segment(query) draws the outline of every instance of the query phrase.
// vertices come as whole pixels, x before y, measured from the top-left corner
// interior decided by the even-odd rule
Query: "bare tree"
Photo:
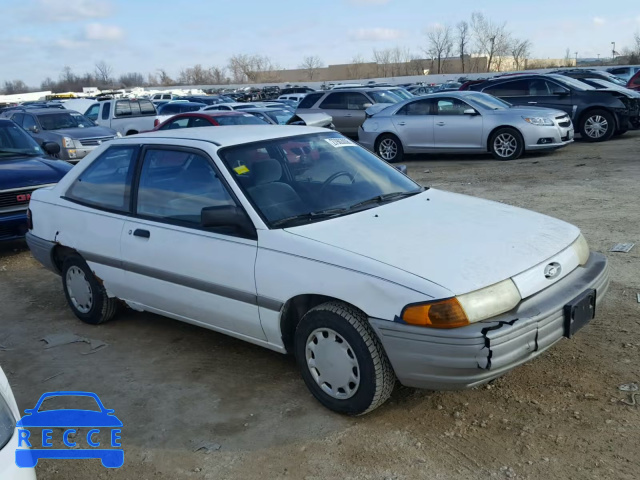
[[[29,89],[25,82],[21,80],[16,80],[12,81],[5,81],[4,86],[1,90],[7,95],[19,94],[20,93],[25,93],[29,91]]]
[[[141,87],[145,85],[144,77],[141,73],[135,72],[132,72],[121,75],[118,80],[118,83],[125,88],[137,87]]]
[[[224,84],[228,84],[229,80],[226,75],[226,71],[225,67],[219,67],[215,66],[210,69],[212,81],[213,84],[219,85]]]
[[[164,69],[160,68],[161,69],[157,69],[157,76],[159,85],[164,86],[169,86],[174,84],[174,82]]]
[[[571,66],[572,61],[571,58],[571,52],[570,48],[567,48],[565,53],[564,62],[564,66]]]
[[[373,55],[374,61],[377,65],[377,72],[378,76],[382,77],[386,77],[390,75],[391,67],[391,49],[379,50],[374,50]]]
[[[438,25],[429,29],[426,33],[428,42],[428,47],[424,51],[434,59],[437,63],[437,73],[443,73],[443,59],[449,56],[453,47],[452,31],[449,25],[442,26]]]
[[[108,85],[112,81],[111,77],[113,70],[111,66],[104,61],[101,61],[95,64],[95,74],[99,82],[103,85]]]
[[[465,73],[465,57],[467,54],[467,48],[469,44],[470,40],[470,30],[469,23],[465,21],[460,21],[456,26],[457,33],[456,37],[456,41],[458,53],[461,63],[461,67],[462,73]]]
[[[358,79],[363,78],[365,74],[364,69],[364,64],[366,63],[364,58],[361,54],[357,54],[357,55],[353,57],[350,64],[347,68],[347,74],[350,79]]]
[[[306,56],[303,60],[302,65],[301,63],[300,68],[306,71],[308,79],[312,81],[318,70],[324,66],[323,62],[319,56]]]
[[[531,54],[531,42],[528,40],[522,40],[514,39],[511,44],[511,54],[513,58],[516,71],[526,68],[526,62]]]
[[[480,12],[472,12],[471,26],[474,36],[477,50],[482,54],[487,56],[487,72],[491,71],[494,66],[494,60],[498,60],[495,70],[499,70],[500,68],[502,57],[508,53],[510,42],[510,35],[506,28],[506,23],[497,24],[487,18]]]

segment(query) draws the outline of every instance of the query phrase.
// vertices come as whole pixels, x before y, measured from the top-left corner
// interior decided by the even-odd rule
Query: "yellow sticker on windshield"
[[[245,165],[240,165],[242,166],[235,167],[234,170],[237,174],[241,175],[246,173],[250,171],[249,170]]]

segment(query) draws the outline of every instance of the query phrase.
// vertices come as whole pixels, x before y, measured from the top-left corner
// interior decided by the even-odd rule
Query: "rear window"
[[[148,100],[140,100],[139,102],[141,114],[144,115],[154,115],[156,114],[156,110],[152,102]]]
[[[216,122],[221,126],[236,125],[263,125],[267,124],[265,121],[253,115],[249,114],[243,114],[241,115],[222,115],[213,117]]]

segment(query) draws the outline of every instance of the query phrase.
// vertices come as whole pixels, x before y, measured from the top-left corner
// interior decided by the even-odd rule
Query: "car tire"
[[[616,131],[613,136],[616,137],[622,136],[623,135],[628,132],[629,129],[628,128],[624,128]]]
[[[390,163],[396,163],[402,161],[404,154],[402,143],[397,136],[390,134],[382,134],[377,140],[375,146],[375,153],[384,160]]]
[[[505,127],[496,130],[491,136],[489,140],[489,148],[494,157],[498,160],[506,161],[510,160],[514,160],[522,156],[524,149],[524,141],[522,136],[519,131],[513,128]]]
[[[581,119],[579,127],[582,139],[588,142],[600,142],[609,140],[614,135],[616,127],[614,116],[609,111],[597,109],[587,112]]]
[[[297,362],[306,385],[316,399],[327,408],[338,413],[350,415],[360,415],[370,412],[384,403],[392,393],[396,378],[390,363],[382,346],[363,313],[350,305],[336,301],[318,305],[305,314],[297,327],[294,338],[294,349]]]
[[[105,289],[95,276],[83,258],[78,255],[70,255],[63,261],[62,274],[63,288],[68,304],[75,315],[83,322],[94,325],[103,323],[113,318],[117,312],[119,303],[117,299],[108,296]]]

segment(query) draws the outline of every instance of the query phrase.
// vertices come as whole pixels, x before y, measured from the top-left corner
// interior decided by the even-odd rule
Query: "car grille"
[[[0,212],[5,211],[18,211],[23,209],[26,210],[28,206],[31,194],[34,190],[44,187],[53,185],[51,184],[44,185],[39,185],[30,187],[7,190],[0,190]],[[24,208],[17,208],[22,207]]]
[[[80,142],[82,146],[97,146],[105,142],[112,140],[112,137],[102,137],[100,138],[89,138],[79,139]]]
[[[565,128],[566,128],[571,126],[571,122],[570,118],[566,115],[562,116],[556,117],[556,121],[557,121],[559,126]]]

